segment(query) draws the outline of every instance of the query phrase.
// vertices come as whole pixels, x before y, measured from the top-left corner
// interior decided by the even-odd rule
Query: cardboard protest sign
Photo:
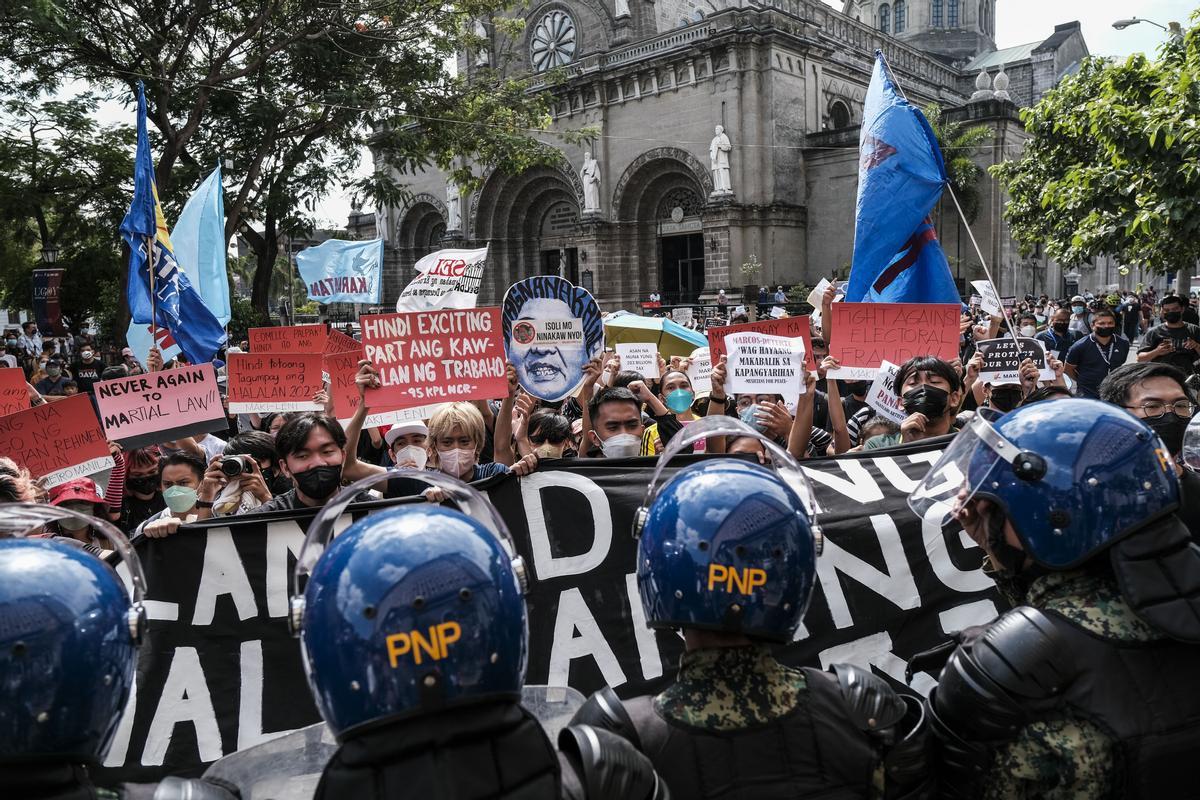
[[[476,306],[484,268],[486,264],[488,247],[478,249],[444,249],[429,254],[418,260],[414,267],[418,274],[402,291],[397,301],[396,312],[402,312],[454,308],[472,308]]]
[[[698,394],[711,392],[712,388],[711,380],[712,366],[709,347],[695,349],[691,354],[689,366],[687,371],[694,392]]]
[[[645,379],[656,379],[660,377],[658,362],[659,355],[655,343],[616,343],[615,351],[621,360],[621,370],[637,372]]]
[[[557,276],[536,276],[511,285],[505,295],[502,308],[502,320],[505,351],[508,359],[515,367],[520,385],[533,396],[543,400],[556,401],[573,395],[581,385],[586,364],[601,353],[604,345],[603,320],[598,306],[590,293]]]
[[[1017,299],[1016,296],[1005,296],[1001,298],[1001,304],[1004,309],[1010,312],[1014,309],[1017,303]]]
[[[980,298],[979,306],[983,311],[991,316],[1001,316],[1003,312],[1000,297],[990,281],[985,279],[971,282],[972,287],[974,287]]]
[[[695,313],[693,307],[677,307],[672,310],[672,320],[680,325],[684,325],[692,320]]]
[[[248,338],[252,353],[279,353],[283,354],[300,353],[323,353],[329,336],[325,325],[319,323],[290,326],[257,328],[250,328]]]
[[[228,423],[221,401],[214,368],[210,362],[196,365],[99,382],[94,387],[102,424],[107,438],[131,449],[178,438],[228,429]]]
[[[826,278],[822,278],[809,294],[806,299],[807,303],[815,308],[820,308],[825,290],[832,284]]]
[[[724,339],[728,335],[743,332],[752,332],[772,336],[780,336],[786,338],[799,338],[803,340],[806,357],[806,369],[815,370],[817,366],[811,354],[812,350],[810,328],[810,320],[806,317],[801,316],[775,320],[764,320],[736,325],[707,328],[707,334],[712,363],[717,364],[722,355],[727,355]]]
[[[976,351],[984,356],[979,378],[983,383],[1020,383],[1019,370],[1020,364],[1028,357],[1040,368],[1039,380],[1054,380],[1056,376],[1053,369],[1048,366],[1044,344],[1037,339],[1018,337],[1019,350],[1011,337],[984,340],[976,342]]]
[[[726,391],[736,394],[779,394],[786,398],[792,398],[806,391],[802,377],[805,352],[803,339],[763,335],[755,332],[740,332],[725,337],[725,344],[728,349]]]
[[[323,352],[327,354],[354,351],[361,352],[362,347],[361,343],[345,333],[336,329],[330,329]]]
[[[840,362],[840,368],[826,373],[833,378],[855,380],[873,380],[883,361],[901,364],[916,356],[935,356],[951,362],[957,358],[960,336],[960,305],[951,304],[843,303],[832,305],[832,325],[833,341],[829,342],[829,354]]]
[[[908,416],[904,411],[902,398],[895,392],[895,381],[899,366],[884,360],[865,398],[867,404],[882,416],[898,424],[902,423]]]
[[[10,457],[49,487],[112,469],[114,465],[104,433],[92,407],[90,395],[78,394],[65,399],[45,404],[0,417],[0,452]]]
[[[0,368],[0,415],[10,414],[30,408],[30,400],[28,387],[23,370],[19,368]]]
[[[769,316],[773,319],[781,319],[787,317],[787,312],[785,308],[778,306],[774,306],[770,309]]]
[[[358,409],[360,400],[355,380],[362,355],[361,349],[325,355],[323,360],[325,372],[329,375],[329,386],[328,391],[333,402],[334,414],[344,426],[348,424]],[[442,404],[401,408],[370,408],[362,427],[369,428],[415,420],[428,419]]]
[[[507,395],[506,365],[500,335],[500,308],[488,307],[476,309],[453,309],[363,316],[361,320],[365,358],[379,370],[381,387],[367,391],[371,408],[399,409],[432,403],[496,398]]]
[[[227,392],[230,413],[253,413],[303,411],[320,411],[324,406],[311,400],[323,388],[322,365],[322,353],[284,353],[271,353],[229,354],[227,369]]]
[[[981,296],[976,294],[972,294],[969,299],[969,305],[972,307],[980,307],[982,300]]]

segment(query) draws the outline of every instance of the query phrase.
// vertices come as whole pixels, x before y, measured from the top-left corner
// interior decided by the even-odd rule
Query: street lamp
[[[1125,19],[1120,19],[1112,23],[1112,27],[1117,30],[1124,30],[1128,27],[1142,23],[1147,23],[1159,28],[1169,33],[1173,40],[1177,41],[1182,39],[1182,29],[1180,23],[1176,22],[1171,22],[1166,26],[1148,19],[1133,17]]]
[[[41,259],[44,264],[52,265],[57,261],[58,249],[54,244],[50,243],[42,246],[41,251]]]

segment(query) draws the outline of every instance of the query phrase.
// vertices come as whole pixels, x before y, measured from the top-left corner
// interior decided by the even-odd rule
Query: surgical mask
[[[1106,338],[1112,336],[1115,331],[1115,327],[1097,327],[1095,331],[1096,336],[1100,338]]]
[[[1056,333],[1063,334],[1067,333],[1069,329],[1069,322],[1056,322],[1051,326]]]
[[[328,498],[340,486],[342,465],[330,466],[324,465],[293,473],[293,478],[299,491],[308,497],[320,500]]]
[[[1072,312],[1075,314],[1082,314],[1086,311],[1085,306],[1080,305],[1072,306]]]
[[[1036,327],[1031,325],[1025,325],[1020,327],[1020,332],[1021,336],[1029,338],[1029,337],[1033,337],[1036,333]]]
[[[177,485],[166,488],[163,493],[163,499],[170,511],[177,514],[187,511],[194,507],[198,498],[196,489],[190,487]]]
[[[58,525],[65,530],[74,531],[82,530],[90,526],[90,521],[72,517],[58,520]]]
[[[425,468],[428,457],[428,452],[424,447],[417,445],[407,445],[393,452],[393,461],[398,465],[405,462],[412,462],[415,468],[420,470]]]
[[[761,421],[756,417],[757,405],[751,405],[742,411],[739,416],[740,420],[760,433],[765,433],[765,428]]]
[[[148,475],[144,476],[132,476],[126,479],[126,485],[130,490],[139,494],[153,494],[158,486],[158,478],[154,475]]]
[[[439,469],[443,472],[456,478],[475,464],[476,456],[475,450],[470,448],[438,450],[439,462]]]
[[[534,448],[534,452],[539,459],[548,459],[561,458],[565,447],[565,443],[555,444],[546,442]]]
[[[10,347],[14,347],[18,344],[18,340],[14,338],[10,338],[5,340],[6,345]]]
[[[47,375],[51,377],[59,377],[62,371],[60,367],[55,366],[51,366],[46,368]]]
[[[621,433],[600,442],[600,447],[605,457],[612,458],[625,458],[637,456],[641,447],[641,440],[639,436],[633,434]]]
[[[1176,311],[1174,312],[1168,312],[1163,315],[1166,322],[1171,323],[1175,323],[1181,321],[1182,317],[1182,312]]]
[[[938,419],[944,415],[948,407],[949,393],[939,387],[928,384],[921,384],[903,393],[902,397],[905,414],[921,413],[931,420]]]
[[[81,357],[84,361],[91,360],[94,354],[89,350],[85,350],[81,352]]]
[[[1144,420],[1158,435],[1172,455],[1176,455],[1181,451],[1185,432],[1190,421],[1189,419],[1180,417],[1172,412],[1168,412],[1157,418],[1148,418]]]
[[[683,413],[689,410],[695,398],[694,393],[687,389],[680,388],[669,393],[665,398],[665,404],[672,412],[679,413]]]

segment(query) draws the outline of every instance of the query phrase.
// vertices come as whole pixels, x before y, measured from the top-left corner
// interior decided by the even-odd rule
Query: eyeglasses
[[[1171,411],[1181,418],[1190,419],[1198,407],[1188,400],[1179,400],[1172,404],[1165,403],[1158,401],[1150,401],[1138,406],[1125,406],[1130,410],[1142,409],[1145,418],[1156,419]]]

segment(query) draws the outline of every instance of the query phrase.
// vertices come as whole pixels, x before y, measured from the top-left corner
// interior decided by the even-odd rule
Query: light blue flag
[[[299,272],[308,290],[308,298],[322,304],[328,304],[337,302],[379,304],[381,297],[384,244],[382,238],[368,241],[328,240],[319,245],[299,251],[295,256]]]
[[[201,184],[187,201],[171,233],[171,239],[179,269],[188,275],[204,304],[224,327],[231,317],[224,238],[223,186],[219,165]],[[154,345],[149,324],[130,322],[126,338],[136,357],[145,365],[150,347]],[[165,328],[158,328],[158,344],[164,360],[170,360],[180,352],[180,348]]]
[[[845,298],[849,302],[961,303],[960,297],[929,216],[947,183],[943,159],[935,135],[924,115],[901,95],[881,53],[877,51],[875,68],[865,101],[860,137],[860,165],[853,261]]]

